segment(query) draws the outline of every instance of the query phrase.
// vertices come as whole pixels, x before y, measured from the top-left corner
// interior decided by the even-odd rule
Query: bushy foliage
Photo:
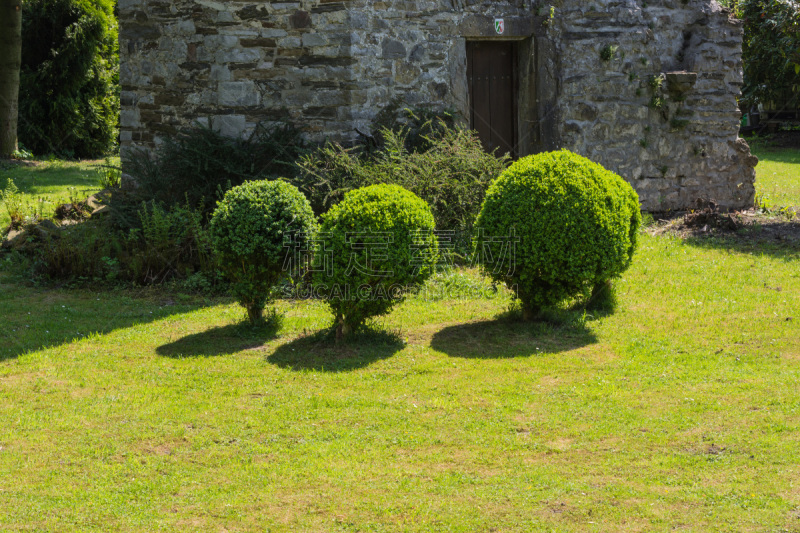
[[[25,207],[23,199],[15,183],[9,178],[4,187],[0,192],[0,204],[2,204],[7,212],[10,220],[10,224],[9,228],[0,228],[0,236],[7,229],[12,230],[16,230],[21,227],[25,219]]]
[[[740,0],[736,6],[738,16],[744,20],[743,56],[745,85],[743,91],[744,98],[751,103],[765,102],[793,99],[796,107],[800,100],[800,28],[800,3],[790,0]]]
[[[302,156],[298,161],[300,173],[291,181],[309,200],[315,214],[320,215],[342,200],[347,192],[367,185],[372,179],[372,162],[364,156],[359,148],[345,148],[339,144],[329,142],[313,151]]]
[[[744,21],[744,31],[742,57],[744,68],[743,100],[750,106],[760,103],[777,102],[794,102],[795,106],[800,102],[800,48],[798,42],[800,31],[800,4],[793,0],[719,0],[721,5],[734,11],[737,17]]]
[[[19,138],[26,147],[39,154],[56,153],[78,157],[96,157],[109,151],[116,144],[119,109],[119,69],[118,32],[113,0],[28,0],[24,3],[22,61],[20,74],[19,119]]]
[[[108,229],[93,221],[58,229],[53,226],[38,227],[32,224],[26,226],[26,243],[17,249],[29,262],[32,279],[82,281],[113,281],[125,277],[121,271],[123,267],[118,258],[128,256],[128,242],[123,235],[106,231]]]
[[[426,151],[449,131],[457,127],[457,113],[453,110],[427,106],[407,107],[402,105],[400,100],[396,99],[383,108],[373,121],[371,128],[375,136],[365,138],[367,148],[374,147],[380,149],[384,147],[386,138],[384,132],[389,131],[404,138],[404,149],[410,153]]]
[[[40,226],[33,224],[26,226],[27,238],[19,251],[30,258],[34,277],[75,281],[131,282],[144,285],[157,284],[199,275],[212,279],[216,278],[209,236],[199,211],[187,204],[175,206],[168,211],[155,202],[140,204],[139,213],[141,227],[126,232],[112,226],[108,220],[94,218],[78,224],[58,228],[50,223]]]
[[[31,263],[35,277],[73,281],[95,281],[132,282],[146,285],[195,280],[194,285],[211,287],[216,291],[225,285],[213,260],[208,225],[215,201],[233,184],[274,173],[293,166],[292,150],[301,150],[297,131],[287,125],[270,129],[260,128],[247,140],[236,140],[224,137],[206,128],[196,128],[167,141],[153,160],[147,154],[126,162],[126,170],[135,176],[136,182],[121,182],[121,172],[107,161],[99,176],[104,187],[111,188],[110,205],[103,220],[92,218],[73,227],[57,228],[53,231],[30,233],[34,236],[21,252]],[[41,206],[25,204],[9,185],[0,195],[3,206],[13,213],[14,230],[42,222]],[[72,205],[80,203],[70,199]]]
[[[110,159],[106,157],[104,165],[98,167],[97,171],[100,187],[105,190],[116,189],[120,187],[122,179],[121,167],[113,165]]]
[[[407,289],[423,282],[431,275],[438,255],[438,245],[434,232],[434,220],[429,206],[419,197],[397,185],[373,185],[347,193],[344,199],[323,216],[322,228],[323,256],[317,260],[320,268],[314,275],[315,292],[324,295],[336,318],[337,337],[342,337],[362,325],[367,318],[388,313],[394,305],[404,298]]]
[[[138,206],[142,200],[155,200],[169,206],[178,204],[188,200],[192,205],[199,205],[204,213],[210,213],[221,196],[228,189],[248,181],[264,179],[281,175],[290,175],[295,172],[295,161],[304,149],[299,131],[288,124],[273,127],[259,126],[247,139],[237,139],[224,136],[215,130],[198,124],[164,140],[152,158],[148,152],[137,152],[126,157],[125,170],[136,181],[136,187],[119,195],[114,206],[122,224],[135,224],[133,207]]]
[[[285,267],[287,255],[291,253],[294,247],[304,248],[316,233],[317,224],[307,199],[293,186],[281,181],[262,181],[247,182],[228,191],[213,214],[210,225],[212,240],[220,267],[232,282],[232,291],[239,302],[247,311],[251,322],[256,323],[262,320],[263,308],[269,300],[272,289],[288,273]]]
[[[495,280],[503,283],[516,292],[527,318],[533,317],[541,308],[555,305],[569,298],[585,297],[624,271],[630,264],[636,246],[641,217],[637,193],[620,176],[583,157],[564,150],[524,157],[508,168],[490,187],[476,223],[476,251],[486,272]]]
[[[489,183],[507,166],[508,160],[506,156],[498,158],[485,152],[475,133],[468,130],[442,125],[437,138],[431,140],[429,146],[419,151],[410,151],[407,145],[407,132],[403,130],[398,132],[388,129],[381,130],[383,145],[381,149],[369,154],[330,143],[300,160],[301,172],[294,182],[309,198],[316,213],[323,213],[342,199],[348,191],[375,184],[396,184],[416,194],[430,205],[438,229],[447,230],[470,229],[476,217]]]
[[[140,250],[129,258],[127,268],[131,268],[140,282],[146,284],[158,283],[174,276],[184,278],[198,272],[213,272],[213,262],[209,232],[203,222],[202,213],[197,209],[192,208],[188,202],[182,205],[177,205],[168,210],[155,202],[142,204],[139,214],[141,229],[129,231],[128,239],[139,244]]]

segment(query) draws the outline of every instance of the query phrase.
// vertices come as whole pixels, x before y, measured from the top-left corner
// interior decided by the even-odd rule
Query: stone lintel
[[[458,34],[463,37],[469,39],[491,38],[500,39],[522,39],[527,38],[533,35],[535,24],[533,15],[527,16],[511,16],[507,17],[503,15],[502,10],[496,13],[487,15],[472,15],[465,18],[458,26]],[[504,19],[504,32],[499,35],[495,29],[495,19]]]

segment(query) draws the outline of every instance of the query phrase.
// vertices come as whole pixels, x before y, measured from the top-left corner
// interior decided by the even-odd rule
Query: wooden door
[[[512,157],[516,157],[516,113],[517,86],[516,65],[516,43],[509,41],[467,41],[467,72],[470,97],[470,127],[477,131],[484,146],[488,151],[497,150],[497,154],[510,153]]]

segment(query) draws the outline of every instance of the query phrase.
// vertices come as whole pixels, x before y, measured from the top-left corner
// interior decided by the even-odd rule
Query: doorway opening
[[[466,42],[467,62],[467,74],[470,108],[469,113],[470,127],[478,132],[479,137],[485,149],[490,152],[495,151],[499,155],[507,153],[514,158],[519,157],[518,140],[518,102],[519,80],[517,67],[519,48],[518,41],[476,40]]]

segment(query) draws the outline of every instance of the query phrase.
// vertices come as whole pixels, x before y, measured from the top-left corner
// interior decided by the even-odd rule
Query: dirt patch
[[[0,170],[6,170],[11,169],[15,167],[36,167],[41,165],[41,162],[37,161],[24,160],[12,159],[0,159]]]
[[[170,456],[175,455],[176,451],[187,446],[188,444],[186,437],[176,437],[164,442],[149,441],[141,443],[137,450],[145,454],[159,456]]]
[[[92,210],[86,201],[77,201],[77,202],[61,204],[56,207],[54,218],[62,222],[62,224],[66,221],[80,221],[88,219],[92,213]]]
[[[719,446],[713,443],[706,449],[705,453],[709,455],[720,455],[727,450],[725,446]]]
[[[654,215],[655,223],[645,229],[650,235],[659,235],[666,234],[688,239],[701,239],[709,237],[726,237],[739,242],[755,245],[768,243],[796,247],[800,246],[800,212],[794,209],[783,209],[779,211],[766,211],[755,209],[733,212],[721,212],[712,201],[696,209],[688,212]]]
[[[737,230],[743,222],[740,215],[735,213],[721,213],[714,202],[708,202],[707,206],[701,206],[698,210],[687,213],[683,218],[684,225],[688,228],[701,229],[706,232],[710,228],[732,231]]]

